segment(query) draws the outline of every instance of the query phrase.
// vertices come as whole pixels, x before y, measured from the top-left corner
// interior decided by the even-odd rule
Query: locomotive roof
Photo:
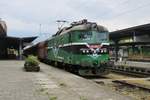
[[[97,23],[92,22],[88,22],[88,21],[84,19],[85,20],[78,21],[80,22],[75,22],[71,23],[71,26],[69,27],[65,27],[60,30],[54,35],[52,36],[55,36],[67,33],[72,31],[81,30],[81,31],[84,30],[93,30],[101,32],[105,32],[108,31],[104,26],[98,25],[97,24]]]

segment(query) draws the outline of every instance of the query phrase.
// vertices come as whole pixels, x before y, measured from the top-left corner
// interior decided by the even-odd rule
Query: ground
[[[122,96],[119,94],[105,89],[92,81],[91,81],[70,73],[50,66],[42,63],[40,64],[41,68],[41,72],[24,72],[23,67],[24,61],[14,61],[10,60],[12,61],[0,61],[0,100],[134,100],[128,97]]]

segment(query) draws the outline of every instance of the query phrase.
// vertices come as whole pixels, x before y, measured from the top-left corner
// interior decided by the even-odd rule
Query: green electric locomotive
[[[76,72],[80,75],[84,76],[88,75],[104,75],[108,74],[109,70],[109,53],[108,46],[109,48],[108,35],[108,30],[104,27],[92,22],[88,22],[87,20],[81,20],[83,21],[75,22],[71,23],[71,26],[69,27],[65,27],[61,29],[51,38],[47,40],[47,59],[56,66],[63,67],[65,66],[65,69],[75,72]]]

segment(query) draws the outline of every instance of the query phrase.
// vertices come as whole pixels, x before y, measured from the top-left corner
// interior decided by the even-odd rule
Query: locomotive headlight
[[[104,48],[102,50],[101,48],[101,53],[106,53],[108,51],[106,50],[108,49]]]
[[[107,51],[106,47],[103,51],[104,51],[105,54]]]
[[[89,50],[86,50],[86,53],[89,53]]]
[[[84,53],[85,53],[85,50],[81,51]]]

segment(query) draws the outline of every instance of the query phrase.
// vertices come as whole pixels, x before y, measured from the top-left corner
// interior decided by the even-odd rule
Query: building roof
[[[29,43],[36,39],[38,37],[34,36],[36,37],[27,37],[21,38],[8,36],[6,37],[0,37],[0,42],[4,44],[2,45],[6,45],[8,47],[12,47],[17,49],[18,47],[19,49],[19,45],[21,41],[24,45],[24,43]]]
[[[128,37],[132,37],[134,35],[140,35],[149,34],[150,36],[150,23],[148,24],[146,24],[137,26],[124,29],[111,32],[110,32],[109,36],[110,40],[119,40],[117,39]]]

